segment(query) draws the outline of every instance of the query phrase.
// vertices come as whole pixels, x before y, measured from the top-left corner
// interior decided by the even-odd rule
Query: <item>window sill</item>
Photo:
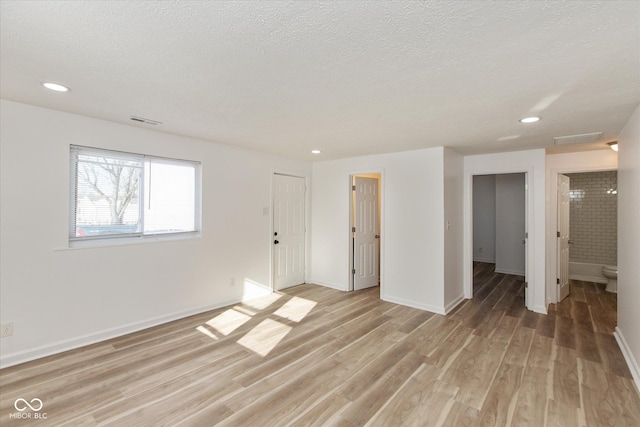
[[[160,242],[172,242],[197,239],[201,239],[201,232],[191,232],[189,233],[182,233],[159,235],[154,235],[130,237],[123,237],[105,238],[81,240],[69,241],[67,247],[54,248],[55,251],[60,251],[86,249],[109,247],[117,247],[137,245],[152,244]]]

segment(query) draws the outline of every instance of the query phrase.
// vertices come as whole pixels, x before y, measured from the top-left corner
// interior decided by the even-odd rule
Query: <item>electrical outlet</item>
[[[8,323],[4,323],[0,324],[0,338],[3,337],[12,336],[13,334],[14,325],[13,322],[6,322]]]

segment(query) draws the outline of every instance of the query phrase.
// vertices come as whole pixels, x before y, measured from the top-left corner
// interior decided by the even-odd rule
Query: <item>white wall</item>
[[[449,148],[444,148],[444,219],[445,223],[444,238],[444,268],[445,272],[444,283],[444,303],[445,311],[449,312],[464,299],[464,290],[463,281],[464,267],[461,261],[463,256],[463,198],[464,184],[463,180],[464,164],[464,157]]]
[[[545,154],[543,149],[514,152],[468,156],[464,157],[464,264],[465,272],[464,277],[465,297],[472,297],[472,286],[473,234],[472,221],[473,215],[472,192],[474,175],[527,172],[527,197],[528,231],[529,235],[527,261],[528,299],[528,306],[531,310],[546,314],[545,290]]]
[[[546,172],[547,180],[545,209],[546,223],[546,263],[547,303],[557,303],[557,239],[556,234],[558,229],[557,220],[557,196],[558,174],[607,170],[615,170],[618,166],[618,154],[611,149],[592,151],[546,155]]]
[[[314,163],[312,175],[312,260],[310,281],[342,290],[347,290],[349,281],[349,223],[350,175],[366,173],[380,173],[382,178],[381,241],[381,299],[436,312],[444,312],[444,189],[443,180],[444,148],[439,148],[361,157]]]
[[[640,264],[639,260],[640,246],[640,105],[634,113],[619,136],[618,195],[618,224],[619,230],[618,251],[618,324],[615,334],[633,374],[636,383],[640,388],[640,327]]]
[[[495,175],[478,175],[473,177],[473,223],[474,227],[473,238],[473,260],[481,262],[495,263],[496,228],[496,192]]]
[[[517,174],[500,174],[495,176],[495,200],[496,204],[495,211],[495,257],[496,261],[495,271],[503,274],[525,275],[525,249],[522,241],[525,237],[525,174],[519,173]]]
[[[0,133],[1,169],[0,248],[0,310],[2,322],[13,321],[15,329],[12,337],[2,338],[0,361],[5,366],[96,341],[240,300],[245,296],[270,290],[248,285],[249,281],[271,286],[271,218],[262,211],[271,206],[272,173],[276,171],[310,177],[311,168],[309,163],[223,145],[1,100]],[[84,145],[202,162],[202,203],[203,221],[201,238],[110,247],[68,249],[69,169],[69,144]],[[237,286],[230,287],[231,278],[236,278]]]

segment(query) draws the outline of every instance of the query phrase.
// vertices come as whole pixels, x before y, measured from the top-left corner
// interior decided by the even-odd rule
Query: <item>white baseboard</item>
[[[406,306],[423,310],[439,314],[445,315],[446,311],[444,307],[433,306],[425,304],[417,303],[414,301],[406,300],[402,298],[393,297],[385,294],[386,295],[381,295],[381,300],[385,301]]]
[[[496,268],[495,271],[495,273],[507,274],[512,275],[525,276],[525,274],[523,271],[519,271],[504,269],[500,269]]]
[[[192,309],[156,317],[154,318],[121,326],[82,336],[60,341],[42,346],[5,355],[0,358],[0,368],[4,368],[60,353],[107,340],[169,322],[216,309],[241,302],[241,300],[236,300],[218,304]]]
[[[319,281],[311,278],[309,279],[308,279],[306,283],[318,285],[341,291],[348,291],[348,285],[346,286],[343,284],[335,284],[335,283]]]
[[[445,314],[448,314],[466,299],[464,295],[460,295],[451,302],[450,303],[446,305],[444,310]]]
[[[622,332],[617,326],[614,332],[614,336],[618,344],[630,370],[637,388],[640,390],[640,368],[637,361],[632,352],[626,341]]]
[[[495,259],[486,258],[474,257],[473,260],[475,262],[491,263],[495,264]]]

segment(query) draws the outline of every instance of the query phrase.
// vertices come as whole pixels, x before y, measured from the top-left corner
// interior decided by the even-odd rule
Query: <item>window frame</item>
[[[115,244],[162,240],[172,240],[199,237],[201,233],[202,220],[201,162],[197,161],[137,153],[94,147],[70,144],[69,149],[69,198],[69,216],[67,237],[70,247],[92,246],[96,244]],[[104,158],[113,158],[140,159],[142,164],[138,183],[139,215],[140,232],[89,236],[75,236],[77,227],[77,206],[78,156],[81,153],[100,156],[104,154]],[[194,167],[194,231],[181,231],[158,233],[144,233],[144,226],[145,196],[147,189],[145,179],[147,161],[155,161],[167,164],[188,165]]]

